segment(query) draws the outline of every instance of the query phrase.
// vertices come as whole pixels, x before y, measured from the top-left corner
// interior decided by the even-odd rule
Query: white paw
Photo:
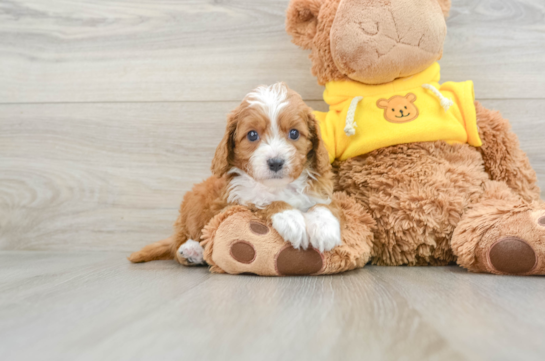
[[[178,252],[180,256],[184,258],[189,262],[193,264],[200,264],[204,262],[203,258],[203,254],[204,250],[200,243],[196,241],[189,239],[183,244],[179,247]]]
[[[305,220],[303,214],[298,210],[287,210],[272,216],[272,224],[275,230],[283,237],[285,241],[290,242],[295,249],[308,249],[309,241],[307,234]]]
[[[328,251],[341,244],[341,233],[339,220],[334,216],[328,208],[324,207],[316,207],[305,214],[307,233],[310,239],[310,244],[321,252]]]

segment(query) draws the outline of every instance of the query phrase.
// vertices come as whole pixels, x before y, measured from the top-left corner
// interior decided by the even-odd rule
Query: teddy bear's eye
[[[394,107],[393,109],[392,107],[392,111],[395,111]]]
[[[406,109],[407,109],[407,106],[403,107]]]

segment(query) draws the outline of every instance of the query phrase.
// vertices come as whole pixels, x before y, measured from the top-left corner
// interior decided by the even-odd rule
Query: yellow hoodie
[[[394,145],[417,142],[425,142],[443,140],[449,143],[466,143],[477,147],[482,145],[477,129],[473,85],[471,81],[457,83],[449,82],[439,85],[440,75],[440,65],[436,63],[424,71],[411,77],[399,79],[387,84],[377,85],[367,85],[352,81],[333,81],[326,84],[324,99],[330,107],[329,112],[314,112],[320,124],[322,136],[332,162],[336,159],[343,160],[370,152],[377,149]]]

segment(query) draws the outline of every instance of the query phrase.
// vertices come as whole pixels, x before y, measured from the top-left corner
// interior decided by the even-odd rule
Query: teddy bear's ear
[[[325,0],[291,0],[287,9],[286,28],[287,33],[292,36],[292,41],[297,45],[305,49],[311,49],[313,40],[316,34],[318,16],[321,6]]]
[[[451,0],[437,0],[442,10],[445,17],[446,18],[448,17],[451,7]]]
[[[377,102],[377,107],[381,109],[387,109],[389,103],[387,99],[379,99]]]

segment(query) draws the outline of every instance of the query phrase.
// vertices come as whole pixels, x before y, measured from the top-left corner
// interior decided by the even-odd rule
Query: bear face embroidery
[[[377,102],[377,107],[384,110],[384,117],[388,122],[395,123],[406,123],[415,120],[419,115],[419,111],[414,103],[417,98],[415,94],[409,92],[405,97],[396,95],[387,100],[388,99],[379,99]]]

